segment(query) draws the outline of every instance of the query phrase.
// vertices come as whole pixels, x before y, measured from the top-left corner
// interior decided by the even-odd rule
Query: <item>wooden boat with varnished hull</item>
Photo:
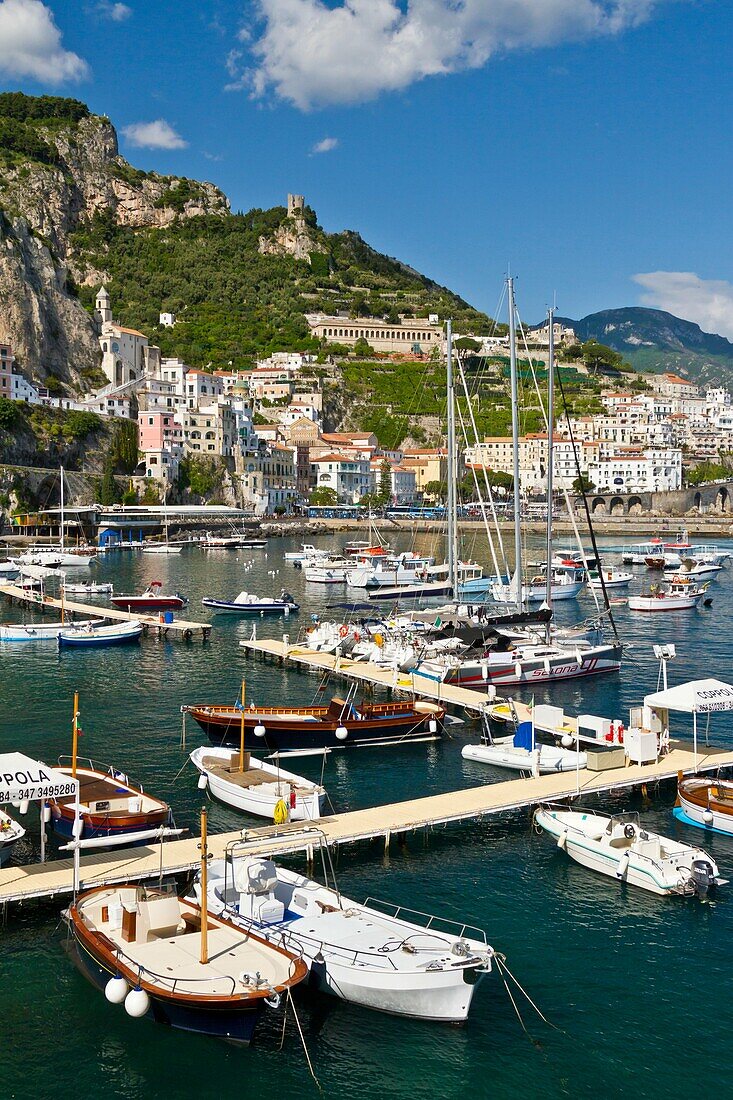
[[[446,710],[431,702],[392,702],[381,704],[354,704],[334,696],[328,705],[300,707],[246,707],[244,711],[245,746],[247,750],[262,750],[263,746],[278,752],[327,747],[379,746],[437,739]],[[222,706],[184,706],[181,711],[192,715],[213,744],[239,746],[242,710],[238,705]]]
[[[81,971],[113,1003],[121,1004],[132,1017],[146,1017],[180,1030],[203,1034],[240,1044],[249,1044],[265,1005],[276,1007],[282,995],[305,978],[308,972],[304,962],[279,946],[264,940],[253,930],[243,930],[222,916],[206,915],[207,947],[202,961],[202,912],[199,905],[170,893],[131,885],[95,888],[80,896],[64,915],[71,935],[72,958]]]
[[[733,780],[700,776],[692,776],[685,778],[681,778],[678,784],[679,809],[683,812],[679,816],[688,824],[733,836]]]

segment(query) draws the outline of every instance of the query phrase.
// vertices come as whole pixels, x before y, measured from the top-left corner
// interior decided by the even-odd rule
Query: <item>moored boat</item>
[[[130,1017],[146,1017],[180,1030],[217,1037],[232,1043],[249,1044],[265,1005],[276,1009],[283,994],[305,979],[309,970],[302,960],[279,944],[270,943],[255,930],[242,928],[224,916],[208,913],[205,901],[202,905],[160,889],[129,885],[97,887],[79,896],[64,915],[74,943],[74,960],[84,975],[105,994],[106,1000],[123,1006]],[[207,852],[206,827],[202,825],[201,874],[206,898]]]
[[[105,595],[112,595],[113,591],[113,584],[110,582],[91,582],[87,584],[75,584],[63,583],[62,588],[64,595],[84,596]]]
[[[692,776],[681,778],[678,783],[678,794],[679,806],[675,810],[675,816],[688,824],[711,831],[733,836],[733,781],[717,777]]]
[[[13,850],[18,841],[24,837],[26,832],[24,828],[9,815],[0,809],[0,867],[6,866],[12,855]]]
[[[244,713],[245,747],[249,751],[266,747],[272,752],[286,752],[298,749],[321,748],[346,748],[356,746],[380,746],[438,739],[441,732],[441,724],[445,714],[444,708],[431,702],[392,702],[380,704],[356,704],[334,696],[328,705],[303,707],[262,707],[248,706],[243,712],[238,705],[203,705],[182,707],[182,711],[192,715],[214,745],[239,746],[242,717]]]
[[[571,858],[582,865],[619,881],[665,896],[679,895],[705,897],[709,891],[725,884],[712,857],[703,850],[657,834],[643,827],[636,812],[611,815],[579,808],[573,810],[552,806],[542,806],[535,813],[535,824],[555,838],[558,846]]]
[[[591,570],[589,574],[588,584],[590,588],[595,589],[610,589],[627,587],[633,579],[633,574],[620,570],[605,567],[601,570]]]
[[[536,741],[533,722],[527,721],[518,724],[514,735],[498,738],[492,738],[488,722],[484,722],[484,734],[480,743],[463,745],[462,758],[501,768],[538,775],[583,769],[587,766],[586,754],[560,746],[544,744]]]
[[[220,614],[234,614],[246,616],[266,614],[288,614],[297,612],[300,606],[288,591],[282,590],[280,598],[268,597],[262,597],[242,591],[232,600],[218,600],[211,597],[202,598],[202,605]]]
[[[201,776],[212,797],[243,812],[271,819],[281,817],[286,820],[315,820],[320,817],[325,797],[324,788],[280,767],[267,762],[253,757],[246,750],[243,756],[231,749],[203,746],[190,753],[190,759]]]
[[[279,866],[264,855],[246,855],[243,841],[228,846],[225,860],[212,861],[208,870],[208,903],[210,911],[222,914],[248,932],[258,934],[300,956],[310,971],[310,983],[314,988],[363,1007],[416,1019],[457,1023],[465,1021],[479,982],[491,971],[494,952],[481,929],[369,898],[362,904],[340,894],[321,833],[309,828],[308,841],[311,846],[320,844],[328,877],[325,885]],[[196,897],[202,900],[202,884],[196,883]]]
[[[162,592],[162,582],[156,580],[150,583],[146,589],[140,594],[122,594],[111,597],[110,602],[115,606],[128,612],[139,611],[169,610],[179,610],[186,606],[188,601],[186,597],[179,593],[167,595]]]
[[[134,643],[139,640],[143,632],[143,624],[136,620],[133,621],[100,625],[76,626],[66,627],[58,632],[58,648],[76,648],[107,647]]]
[[[708,585],[698,586],[696,582],[686,577],[678,577],[669,584],[651,586],[649,592],[629,597],[628,606],[630,610],[646,612],[654,612],[684,610],[694,609],[701,603],[705,596]]]

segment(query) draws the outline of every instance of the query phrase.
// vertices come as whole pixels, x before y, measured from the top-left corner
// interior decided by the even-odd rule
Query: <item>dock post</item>
[[[182,709],[182,723],[181,738],[180,747],[185,750],[186,744],[186,721],[187,713],[185,709]]]
[[[385,842],[384,847],[385,853],[388,853],[390,844],[391,834],[390,830],[385,830]]]

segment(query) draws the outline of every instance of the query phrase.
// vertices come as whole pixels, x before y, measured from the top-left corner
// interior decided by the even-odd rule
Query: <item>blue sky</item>
[[[575,317],[603,308],[643,303],[668,309],[733,338],[731,176],[730,4],[725,0],[256,0],[250,2],[161,0],[0,0],[0,83],[2,88],[75,95],[111,117],[119,131],[121,152],[136,166],[212,180],[226,192],[234,210],[283,203],[288,191],[304,192],[326,230],[357,229],[371,245],[418,268],[493,313],[508,265],[516,275],[521,314],[538,320],[555,292],[560,313]]]

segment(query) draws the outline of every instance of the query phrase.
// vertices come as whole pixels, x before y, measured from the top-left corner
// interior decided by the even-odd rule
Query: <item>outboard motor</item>
[[[702,898],[706,897],[708,893],[716,884],[715,872],[713,866],[708,860],[702,859],[697,859],[692,862],[691,869],[690,882],[697,896]]]
[[[281,592],[281,600],[291,603],[295,603],[294,597],[287,591],[283,589]]]

